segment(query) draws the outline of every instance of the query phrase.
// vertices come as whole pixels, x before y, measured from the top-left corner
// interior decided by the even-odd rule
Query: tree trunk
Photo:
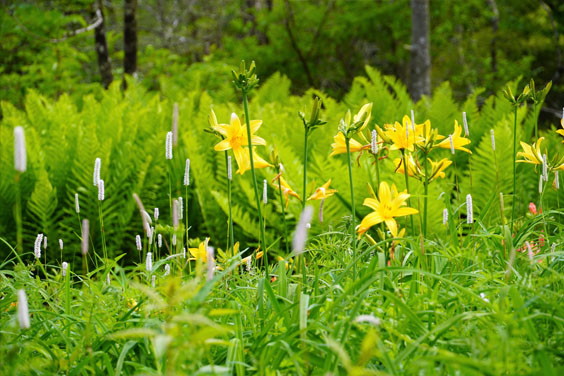
[[[137,0],[125,0],[124,7],[124,71],[126,74],[135,75],[137,68]]]
[[[412,28],[412,34],[409,89],[411,96],[414,101],[418,101],[423,95],[430,95],[431,91],[431,69],[429,19],[429,0],[411,0]]]
[[[103,13],[102,2],[98,0],[96,14],[101,17],[102,21],[95,29],[95,49],[97,54],[98,62],[103,84],[106,89],[107,89],[113,80],[113,77],[111,65],[109,57],[108,48],[105,33],[105,25]]]
[[[492,27],[492,38],[490,46],[491,69],[494,74],[494,80],[497,73],[497,36],[499,25],[499,13],[497,5],[496,0],[488,0],[488,3],[492,11],[491,25]]]

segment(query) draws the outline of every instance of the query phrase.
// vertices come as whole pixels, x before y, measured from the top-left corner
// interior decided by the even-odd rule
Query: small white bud
[[[553,262],[555,257],[554,256],[555,251],[556,247],[556,243],[554,242],[553,241],[551,248],[551,255],[552,253],[551,261]]]
[[[64,246],[63,241],[62,239],[61,239],[59,239],[59,244],[61,252],[63,249],[63,244]]]
[[[158,244],[157,242],[159,248],[163,247],[162,246],[162,235],[160,234],[157,235],[158,242]]]
[[[207,273],[206,280],[209,281],[213,279],[214,275],[215,268],[214,253],[214,248],[210,246],[207,245],[207,242],[205,245],[206,249],[207,263]]]
[[[474,222],[473,217],[473,208],[472,197],[469,193],[466,197],[467,213],[467,223],[470,224]]]
[[[146,271],[151,272],[152,270],[152,253],[150,252],[148,252],[146,256]]]
[[[100,158],[96,158],[95,161],[94,171],[93,176],[93,185],[96,186],[98,185],[98,181],[100,180],[101,160]]]
[[[98,183],[98,199],[99,201],[103,201],[105,198],[104,180],[99,180]]]
[[[165,271],[164,276],[166,276],[170,274],[170,266],[171,265],[167,264],[165,266]]]
[[[43,240],[43,236],[45,236],[41,233],[37,235],[34,247],[34,253],[36,258],[39,259],[41,258],[41,245]]]
[[[227,161],[227,172],[228,180],[232,180],[232,169],[231,156],[228,156]]]
[[[179,208],[179,218],[180,220],[183,219],[183,210],[184,212],[183,203],[183,199],[182,197],[178,197]]]
[[[166,159],[168,160],[172,160],[172,150],[173,134],[172,132],[168,132],[166,136]]]
[[[68,267],[68,263],[67,262],[63,262],[62,265],[62,276],[65,277],[66,277]]]
[[[280,172],[284,173],[283,172],[285,171],[284,168],[283,164],[281,162],[279,165]]]
[[[187,248],[183,247],[183,258],[186,259],[186,249]]]
[[[155,221],[157,221],[159,217],[159,208],[155,208],[154,211],[154,217]]]
[[[22,173],[26,171],[27,163],[27,158],[24,128],[20,126],[14,127],[14,162],[15,170]]]
[[[447,225],[448,223],[448,209],[444,208],[443,213],[443,225]]]
[[[548,181],[548,172],[547,155],[545,154],[543,154],[543,163],[542,167],[543,177],[544,181]]]
[[[47,236],[44,236],[43,241],[43,247],[45,251],[47,248]]]
[[[263,184],[263,203],[266,205],[268,201],[267,189],[268,189],[267,181],[268,180],[264,179]]]
[[[559,178],[559,172],[557,171],[554,172],[555,177],[554,182],[555,189],[558,190],[560,185]]]
[[[466,138],[467,137],[469,136],[469,130],[467,121],[466,112],[464,112],[462,113],[463,117],[463,124]]]
[[[173,246],[176,246],[177,242],[177,238],[176,234],[173,234],[172,238],[172,242]]]
[[[543,178],[542,174],[539,178],[539,184],[538,188],[539,194],[542,194],[543,190]]]
[[[451,152],[454,156],[455,153],[455,149],[454,147],[452,135],[449,135],[449,139]]]
[[[24,290],[20,289],[18,292],[18,310],[17,308],[18,316],[17,314],[19,324],[21,329],[26,329],[30,328],[30,321],[29,312],[26,294]]]
[[[151,284],[154,289],[155,287],[156,279],[156,275],[152,275],[151,280]]]
[[[405,127],[406,140],[410,139],[409,138],[409,132],[407,120],[404,125]]]
[[[376,130],[372,130],[371,135],[371,151],[373,154],[377,154],[378,152],[377,134]]]
[[[491,141],[492,149],[494,152],[496,148],[495,145],[495,138],[494,131],[492,128],[490,131],[491,137]]]
[[[75,211],[78,215],[80,212],[79,197],[78,193],[75,193]]]
[[[306,243],[307,241],[309,225],[313,215],[313,208],[310,206],[306,206],[301,215],[294,234],[293,241],[293,248],[296,255],[300,255],[304,252]]]
[[[190,159],[186,159],[185,171],[184,178],[184,184],[185,186],[189,186],[190,184]]]
[[[89,220],[87,219],[83,219],[82,224],[82,236],[81,251],[84,256],[88,253],[89,239]]]
[[[142,249],[142,244],[141,237],[140,235],[136,235],[136,247],[138,251],[141,251]]]

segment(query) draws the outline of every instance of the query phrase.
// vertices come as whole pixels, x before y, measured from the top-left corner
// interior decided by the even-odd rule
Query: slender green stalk
[[[409,195],[409,192],[408,173],[405,151],[404,149],[401,150],[404,168],[405,183],[406,189]],[[411,226],[412,232],[414,228],[413,216],[409,216],[410,218]],[[410,208],[411,206],[411,199],[409,198],[407,199],[408,205]]]
[[[350,188],[351,202],[351,212],[352,216],[351,221],[351,230],[353,254],[354,265],[353,266],[353,280],[356,281],[357,275],[356,261],[357,255],[356,243],[355,220],[355,207],[354,190],[352,174],[352,165],[350,149],[350,140],[347,136],[345,139],[346,143],[347,153],[348,167]]]
[[[280,167],[278,166],[277,170],[279,175],[278,180],[279,187],[280,201],[282,213],[283,231],[284,240],[286,252],[286,254],[289,254],[289,247],[287,239],[287,229],[285,211],[285,207],[282,190],[281,181],[280,171]]]
[[[188,186],[185,186],[185,231],[186,235],[185,240],[186,247],[188,247],[189,235],[189,228],[188,209],[189,202],[188,199]]]
[[[21,173],[18,171],[15,178],[16,186],[16,203],[15,210],[16,232],[17,239],[16,248],[17,252],[22,253],[23,251],[23,236],[22,213],[21,194],[21,190],[20,177]]]
[[[513,191],[512,206],[512,210],[510,228],[511,233],[513,233],[513,228],[515,215],[516,199],[516,158],[517,136],[517,105],[514,105],[514,113],[513,146]]]
[[[228,198],[229,214],[228,237],[229,235],[228,245],[228,249],[233,249],[234,245],[233,221],[232,212],[232,182],[229,176],[227,175]],[[226,171],[230,170],[229,164],[228,151],[225,151]]]
[[[105,261],[108,257],[107,253],[104,224],[103,221],[101,202],[102,201],[98,201],[99,216],[100,228],[102,240],[103,256]]]
[[[242,90],[243,101],[248,141],[249,154],[253,184],[255,195],[257,209],[259,220],[260,236],[260,240],[262,245],[264,254],[263,255],[265,262],[265,274],[269,275],[268,266],[267,247],[265,239],[263,220],[261,209],[261,202],[257,184],[255,169],[254,168],[253,151],[251,135],[250,122],[248,107],[248,103],[247,92],[244,90]]]
[[[427,155],[425,155],[424,158],[424,171],[425,175],[424,184],[424,206],[423,223],[423,227],[422,231],[424,238],[426,235],[427,228],[428,198],[428,187],[429,183],[428,170]]]
[[[303,182],[303,189],[302,212],[305,208],[306,200],[307,193],[306,191],[307,183],[307,168],[308,146],[308,129],[309,128],[305,127],[304,138],[304,158],[303,165],[304,163]]]

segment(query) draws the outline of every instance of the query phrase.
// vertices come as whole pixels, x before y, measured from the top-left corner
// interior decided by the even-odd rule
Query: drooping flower
[[[329,187],[331,183],[332,179],[329,179],[324,185],[316,189],[313,195],[312,195],[306,200],[323,200],[331,196],[338,191],[334,189],[330,189]]]
[[[279,189],[281,188],[282,194],[284,195],[285,199],[285,204],[287,208],[289,200],[289,195],[297,198],[300,199],[299,195],[293,190],[292,189],[287,182],[282,176],[279,177],[280,181],[280,185],[276,184],[276,188]],[[274,178],[276,179],[272,182],[274,183],[278,183],[278,178]]]
[[[450,139],[452,139],[452,148],[456,150],[461,150],[473,154],[470,150],[463,146],[470,144],[471,142],[469,139],[461,136],[462,128],[458,123],[456,119],[455,121],[454,127],[454,131],[449,138],[442,141],[437,145],[440,148],[451,149],[451,143]]]
[[[198,261],[199,260],[203,262],[207,262],[207,251],[208,243],[210,238],[206,238],[204,241],[199,244],[198,248],[189,248],[189,251],[192,257],[189,259]]]
[[[251,169],[250,157],[249,148],[241,148],[241,153],[240,155],[241,159],[240,164],[238,160],[237,162],[239,167],[236,172],[242,175],[247,171]],[[254,147],[253,148],[253,156],[254,168],[257,169],[261,168],[272,167],[272,165],[265,160],[259,156]],[[237,154],[236,159],[237,161]]]
[[[521,157],[525,158],[521,160],[517,160],[517,162],[527,163],[531,164],[540,165],[543,163],[543,157],[540,148],[541,144],[545,137],[540,137],[537,142],[530,145],[524,142],[520,142],[523,149],[523,151],[517,153],[517,157]]]
[[[334,142],[335,143],[331,144],[332,150],[330,156],[338,155],[339,154],[343,154],[347,152],[345,136],[342,132],[338,132],[338,134],[334,136]],[[349,148],[351,153],[360,152],[366,149],[370,149],[371,145],[362,145],[357,141],[351,138],[349,141]]]
[[[416,209],[405,206],[407,200],[410,196],[406,191],[398,192],[396,186],[392,185],[391,190],[387,182],[381,182],[378,193],[378,198],[365,198],[364,205],[373,209],[373,212],[364,217],[357,229],[359,237],[374,225],[384,222],[394,237],[398,235],[398,227],[395,218],[419,213]]]

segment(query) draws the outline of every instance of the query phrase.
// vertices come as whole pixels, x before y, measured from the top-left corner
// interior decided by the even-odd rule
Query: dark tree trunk
[[[430,95],[431,91],[431,69],[429,19],[429,0],[411,0],[412,25],[410,75],[409,87],[411,96],[414,101],[418,101],[423,95]]]
[[[137,70],[137,0],[125,0],[124,7],[124,72],[127,74],[134,75]]]
[[[102,2],[98,0],[96,14],[102,18],[102,22],[95,28],[95,47],[97,55],[99,67],[104,87],[107,89],[113,80],[113,77],[111,65],[109,57],[108,48],[105,33],[105,25],[103,13]]]
[[[492,27],[492,38],[490,46],[491,69],[494,74],[494,79],[497,72],[497,36],[499,25],[499,13],[497,5],[496,0],[488,0],[488,3],[492,11],[491,25]]]

